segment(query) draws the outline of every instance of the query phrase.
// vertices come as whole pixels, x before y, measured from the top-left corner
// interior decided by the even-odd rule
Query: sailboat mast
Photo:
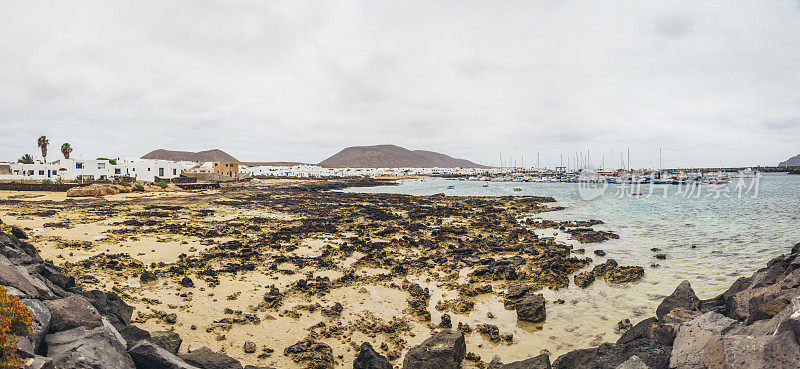
[[[499,150],[500,163],[500,167],[501,173],[503,170],[503,162],[502,151],[500,148]]]
[[[628,164],[628,169],[630,172],[631,168],[630,155],[630,150],[628,146],[627,150]]]

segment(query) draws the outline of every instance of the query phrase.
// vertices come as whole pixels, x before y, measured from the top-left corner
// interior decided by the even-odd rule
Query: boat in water
[[[708,183],[711,184],[725,184],[729,183],[729,179],[727,176],[723,175],[717,177],[709,179]]]

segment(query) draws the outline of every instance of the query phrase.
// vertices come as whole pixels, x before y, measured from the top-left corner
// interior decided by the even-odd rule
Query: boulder
[[[620,365],[615,368],[618,369],[650,369],[650,367],[645,364],[638,356],[634,355]]]
[[[699,310],[703,312],[707,312],[712,311],[725,315],[727,314],[727,309],[724,300],[721,295],[714,298],[703,300],[700,301],[700,305]]]
[[[532,295],[527,296],[518,302],[516,305],[517,318],[520,320],[536,323],[545,321],[546,315],[545,300],[543,294]]]
[[[40,300],[30,299],[24,299],[20,302],[30,309],[34,319],[32,326],[32,331],[30,336],[30,340],[33,346],[33,350],[37,352],[41,351],[39,349],[44,341],[45,336],[49,331],[51,323],[51,314],[48,308]]]
[[[53,296],[50,298],[61,298],[68,297],[71,293],[66,291],[53,283],[49,280],[38,274],[33,276],[34,278],[42,283],[42,285],[46,287],[48,291],[52,292]]]
[[[25,268],[19,268],[12,265],[0,264],[0,285],[11,286],[25,294],[27,297],[37,299],[41,298],[40,292],[35,285],[35,281],[30,276]]]
[[[617,284],[635,282],[641,280],[644,275],[644,268],[640,266],[621,266],[604,275],[605,280],[609,284]]]
[[[156,281],[159,278],[152,271],[148,270],[143,270],[139,277],[139,278],[142,283],[148,283]]]
[[[71,276],[64,274],[62,270],[58,267],[47,263],[41,263],[42,267],[39,274],[43,277],[62,289],[67,290],[75,286],[75,278]]]
[[[791,301],[789,305],[775,317],[773,319],[773,325],[777,327],[776,333],[780,333],[788,331],[792,332],[797,338],[800,338],[800,296],[795,296]]]
[[[650,329],[652,325],[657,323],[658,321],[656,318],[652,317],[643,320],[636,324],[632,327],[623,333],[617,341],[618,344],[620,344],[638,339],[644,338],[648,338]]]
[[[16,350],[17,354],[22,358],[31,358],[36,356],[35,348],[30,336],[23,336],[13,335],[17,339]]]
[[[748,301],[748,314],[745,323],[747,324],[751,324],[756,321],[771,318],[776,315],[786,307],[789,303],[789,296],[782,293],[777,295],[769,294],[758,295],[752,298]]]
[[[775,284],[781,276],[786,270],[786,266],[781,263],[784,260],[780,256],[770,261],[767,267],[759,269],[751,278],[748,289],[751,289],[763,287]]]
[[[538,356],[515,362],[504,364],[500,361],[499,357],[495,357],[488,365],[487,369],[551,369],[549,357],[547,354],[540,354]]]
[[[361,346],[359,354],[355,360],[353,366],[354,369],[393,369],[387,358],[376,352],[368,342],[364,342]]]
[[[666,368],[669,364],[671,347],[659,342],[649,339],[638,339],[620,344],[604,343],[598,346],[592,355],[588,357],[579,367],[582,368],[615,368],[628,360],[634,355],[638,357],[647,365],[652,368]]]
[[[16,226],[12,226],[11,229],[11,234],[15,237],[20,240],[26,239],[30,239],[29,238],[25,231],[20,228]]]
[[[96,290],[81,293],[97,310],[100,314],[108,319],[113,325],[119,329],[124,326],[129,325],[134,308],[126,304],[115,292],[105,292]]]
[[[188,288],[194,287],[194,283],[192,279],[190,277],[186,276],[179,281],[179,285]]]
[[[463,333],[448,330],[444,330],[435,334],[424,341],[419,345],[412,348],[406,353],[403,364],[403,369],[458,369],[466,354],[466,347]]]
[[[690,310],[682,308],[673,308],[670,312],[660,319],[660,322],[676,326],[682,323],[687,322],[701,316],[703,312],[695,310]]]
[[[515,308],[517,303],[531,291],[532,287],[528,285],[521,285],[515,285],[509,288],[505,296],[504,303],[505,307],[509,309]]]
[[[681,324],[677,327],[676,334],[669,363],[670,367],[675,368],[694,368],[703,369],[702,361],[703,349],[712,338],[723,334],[737,325],[737,321],[729,318],[717,313],[709,312],[699,317],[687,322]]]
[[[43,260],[34,246],[26,242],[22,241],[13,235],[0,232],[0,246],[3,246],[4,255],[8,257],[9,260],[13,260],[17,265],[36,263],[41,263]]]
[[[420,285],[416,283],[413,283],[408,286],[407,290],[411,296],[420,297],[428,297],[431,295],[430,294],[427,288],[423,289]]]
[[[525,285],[519,284],[521,285],[517,285],[511,286],[508,290],[506,294],[506,298],[516,300],[523,298],[532,288],[530,285]]]
[[[579,349],[572,351],[568,352],[558,357],[552,364],[552,369],[572,369],[581,367],[584,363],[588,361],[595,353],[597,349]]]
[[[60,298],[54,292],[48,285],[49,282],[38,274],[29,272],[27,268],[22,266],[17,266],[18,270],[23,277],[29,280],[32,285],[36,288],[39,293],[41,299],[53,299]],[[66,294],[65,292],[61,291],[62,293]]]
[[[127,349],[128,345],[127,341],[122,336],[118,331],[106,318],[102,318],[102,322],[103,326],[107,328],[107,329],[110,333],[121,345]]]
[[[150,341],[155,344],[161,347],[176,355],[183,341],[179,334],[174,331],[156,331],[150,333],[151,336]]]
[[[452,328],[452,324],[451,317],[449,314],[446,313],[441,316],[441,320],[438,326],[441,328],[449,329]]]
[[[287,347],[284,351],[284,355],[289,357],[297,363],[309,368],[322,369],[333,369],[335,365],[332,349],[326,344],[309,339],[305,339],[291,346]]]
[[[128,344],[128,349],[134,344],[141,340],[151,340],[151,336],[150,332],[140,328],[133,325],[121,327],[118,331],[122,337]]]
[[[23,369],[55,369],[55,365],[52,359],[47,357],[38,355],[25,361],[25,364],[23,365]]]
[[[243,369],[242,365],[236,360],[224,354],[215,352],[205,346],[201,348],[179,356],[179,358],[190,364],[202,369]]]
[[[582,288],[586,288],[590,286],[595,280],[595,275],[591,272],[588,271],[579,273],[574,276],[574,282],[578,287]]]
[[[597,278],[603,278],[608,284],[618,284],[638,281],[644,276],[644,269],[639,266],[619,266],[617,262],[613,259],[609,259],[604,263],[596,265],[592,270],[592,274]]]
[[[749,302],[756,297],[769,293],[776,293],[780,292],[779,286],[775,285],[765,286],[755,288],[749,288],[739,291],[732,295],[726,303],[729,316],[735,319],[743,321],[747,319],[749,315]]]
[[[725,309],[727,313],[723,315],[729,316],[733,309],[732,302],[733,304],[733,296],[737,293],[747,288],[750,283],[750,278],[745,277],[741,277],[734,281],[731,285],[726,291],[717,297],[722,300],[725,304]]]
[[[674,308],[684,308],[690,310],[695,310],[699,308],[700,304],[700,300],[696,295],[688,281],[685,280],[679,284],[672,294],[666,297],[656,309],[656,315],[658,319],[661,319]]]
[[[140,340],[131,347],[128,352],[138,369],[198,369],[197,367],[190,365],[172,353],[159,346],[152,343],[146,340]]]
[[[94,307],[84,298],[78,295],[73,295],[66,298],[55,300],[48,300],[44,302],[51,313],[51,322],[50,333],[69,330],[79,327],[95,328],[102,325],[102,317]]]
[[[134,369],[135,365],[126,351],[113,332],[106,326],[90,329],[82,326],[76,328],[47,335],[46,340],[48,347],[48,357],[52,359],[57,363],[59,368],[115,369]]]
[[[718,368],[734,369],[757,368],[800,368],[800,347],[797,343],[796,338],[792,332],[783,332],[775,335],[759,336],[728,335],[716,336],[710,340],[706,346],[702,356],[701,368],[713,369]]]
[[[7,249],[21,249],[21,242],[19,239],[12,235],[4,233],[0,229],[0,245]]]

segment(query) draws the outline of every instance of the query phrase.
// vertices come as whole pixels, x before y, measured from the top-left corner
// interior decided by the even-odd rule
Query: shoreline
[[[245,342],[275,341],[262,333],[265,326],[276,332],[298,332],[331,346],[337,367],[347,367],[355,359],[362,341],[371,342],[377,351],[399,365],[409,349],[443,327],[441,320],[446,312],[452,328],[466,322],[474,332],[467,334],[466,345],[473,356],[464,365],[486,366],[496,353],[517,351],[525,356],[532,354],[523,343],[532,337],[548,340],[537,323],[516,324],[511,330],[500,322],[516,320],[514,309],[508,309],[510,287],[528,284],[534,294],[572,284],[574,273],[587,265],[572,249],[505,221],[510,234],[531,238],[515,247],[496,235],[497,227],[490,222],[466,223],[483,232],[463,231],[461,223],[494,214],[543,211],[551,199],[533,198],[503,199],[420,197],[401,195],[364,195],[322,191],[343,185],[338,181],[320,183],[304,182],[279,183],[273,188],[232,188],[174,195],[170,197],[70,201],[56,212],[67,228],[34,230],[34,244],[45,243],[44,256],[63,263],[81,284],[115,292],[136,308],[132,322],[150,330],[175,329],[185,341],[180,353],[204,345],[255,365],[302,367],[282,352],[301,339],[283,341],[251,354],[241,351]],[[24,211],[15,215],[22,224],[37,225],[34,212],[58,209],[58,202],[46,201]],[[410,233],[391,241],[392,228],[412,227],[421,219],[437,233]],[[508,279],[509,267],[502,254],[525,256],[525,265],[514,266],[515,279]],[[406,243],[414,238],[435,240],[445,253]],[[611,273],[597,272],[599,286],[604,278],[625,277],[625,266],[611,267]],[[546,308],[548,316],[568,307],[547,296]],[[431,262],[441,257],[445,266],[463,270],[457,277]],[[430,291],[419,306],[414,284]],[[2,218],[12,224],[6,207],[20,202],[2,202]],[[485,251],[469,246],[476,239],[491,247]],[[390,249],[404,260],[396,260],[374,247]],[[483,265],[480,255],[489,252],[496,260]],[[183,276],[192,279],[193,287],[182,286]],[[574,265],[563,270],[551,268],[555,265]],[[502,302],[498,305],[485,305],[486,299]],[[314,218],[314,222],[304,221],[295,214]],[[475,273],[481,267],[494,277],[486,279],[485,272]],[[417,258],[426,254],[430,261],[421,263]],[[549,258],[561,261],[547,268]],[[514,361],[515,356],[506,354],[503,361]],[[263,304],[278,299],[277,307]],[[478,318],[476,312],[496,316]],[[191,312],[205,307],[207,314]],[[213,223],[225,226],[204,229]],[[569,349],[551,350],[553,355]],[[355,266],[359,273],[346,273]]]

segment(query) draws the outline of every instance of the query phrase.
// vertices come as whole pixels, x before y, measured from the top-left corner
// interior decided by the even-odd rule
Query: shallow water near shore
[[[657,304],[684,279],[689,280],[700,298],[710,298],[724,292],[736,278],[750,275],[776,256],[788,252],[792,245],[800,241],[800,229],[797,225],[800,217],[800,177],[782,174],[765,174],[758,179],[758,194],[752,190],[737,197],[734,179],[728,186],[729,196],[717,196],[706,187],[699,197],[676,194],[677,186],[655,184],[653,195],[647,196],[651,188],[642,188],[643,196],[619,195],[625,188],[620,185],[610,185],[604,195],[588,201],[581,199],[576,183],[528,183],[461,181],[439,179],[403,180],[396,186],[351,188],[344,191],[368,193],[395,193],[415,195],[428,195],[443,193],[449,196],[552,196],[564,210],[536,214],[534,218],[558,220],[579,220],[598,219],[606,222],[593,228],[618,233],[620,238],[592,244],[577,244],[555,230],[536,231],[541,235],[550,236],[556,234],[556,240],[586,249],[586,255],[594,258],[594,265],[612,257],[622,265],[639,265],[645,267],[645,277],[638,283],[610,286],[601,280],[584,290],[572,285],[566,290],[543,292],[548,301],[548,319],[539,327],[519,324],[513,311],[504,311],[498,298],[492,297],[478,304],[470,317],[484,317],[489,310],[495,315],[501,331],[515,331],[515,345],[503,351],[518,351],[533,354],[544,348],[557,353],[599,342],[617,340],[613,328],[620,319],[629,318],[634,324],[645,317],[654,315]],[[605,251],[606,257],[599,257],[591,253],[597,249]],[[655,259],[655,253],[667,254],[666,260]],[[556,299],[566,300],[564,305],[552,304]],[[437,322],[438,315],[435,309],[431,309]],[[509,358],[521,356],[510,353]]]

